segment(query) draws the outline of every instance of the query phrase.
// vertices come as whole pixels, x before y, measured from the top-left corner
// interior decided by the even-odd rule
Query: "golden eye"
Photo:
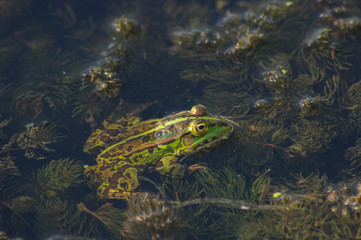
[[[197,120],[191,123],[192,132],[196,135],[202,135],[206,133],[208,129],[208,122],[207,122],[203,120]]]

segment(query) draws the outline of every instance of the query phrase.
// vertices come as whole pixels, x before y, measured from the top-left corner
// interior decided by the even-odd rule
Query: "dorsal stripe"
[[[155,146],[171,142],[177,139],[182,137],[187,134],[189,134],[186,132],[179,132],[179,133],[173,136],[174,137],[169,137],[160,141],[155,142],[153,143],[147,144],[141,147],[135,149],[127,153],[123,154],[124,158],[125,157],[129,156],[135,152],[150,148],[157,147]]]

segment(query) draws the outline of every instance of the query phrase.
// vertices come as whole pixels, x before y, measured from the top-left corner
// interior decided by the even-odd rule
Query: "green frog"
[[[120,119],[97,130],[90,136],[84,146],[84,151],[88,153],[99,154],[96,160],[98,165],[86,167],[84,174],[86,180],[91,188],[95,189],[100,197],[116,199],[126,199],[130,196],[143,194],[136,191],[139,184],[139,177],[142,172],[151,171],[157,171],[161,174],[168,176],[181,177],[188,173],[200,167],[197,164],[187,167],[180,163],[185,158],[190,155],[197,152],[206,147],[208,148],[212,146],[217,142],[228,137],[233,130],[233,127],[230,121],[221,116],[211,115],[204,105],[197,105],[192,107],[190,111],[184,111],[159,119],[153,119],[142,121],[137,117],[132,117],[128,119]]]

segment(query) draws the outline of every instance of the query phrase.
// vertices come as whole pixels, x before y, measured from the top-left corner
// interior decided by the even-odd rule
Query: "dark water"
[[[361,239],[360,221],[361,107],[360,47],[361,31],[360,4],[356,1],[220,1],[75,1],[32,1],[19,0],[0,2],[0,142],[0,239],[43,239]],[[235,129],[230,137],[210,149],[181,160],[184,165],[202,164],[202,168],[181,178],[165,177],[154,171],[146,171],[139,176],[140,186],[135,192],[149,192],[148,197],[127,200],[99,198],[83,179],[83,165],[95,165],[96,154],[90,155],[83,152],[83,146],[89,136],[106,120],[139,116],[143,119],[160,118],[179,111],[188,110],[195,104],[204,104],[211,113],[223,115],[232,121]]]

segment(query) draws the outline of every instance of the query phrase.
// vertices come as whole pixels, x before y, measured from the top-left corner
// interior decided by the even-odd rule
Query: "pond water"
[[[56,1],[13,0],[0,2],[0,143],[0,238],[6,239],[361,239],[361,137],[361,47],[361,4],[357,1],[326,0],[288,1],[178,1],[174,0],[124,1]],[[222,128],[222,120],[233,126],[233,132],[225,137],[218,135]],[[200,104],[206,107],[191,108]]]

